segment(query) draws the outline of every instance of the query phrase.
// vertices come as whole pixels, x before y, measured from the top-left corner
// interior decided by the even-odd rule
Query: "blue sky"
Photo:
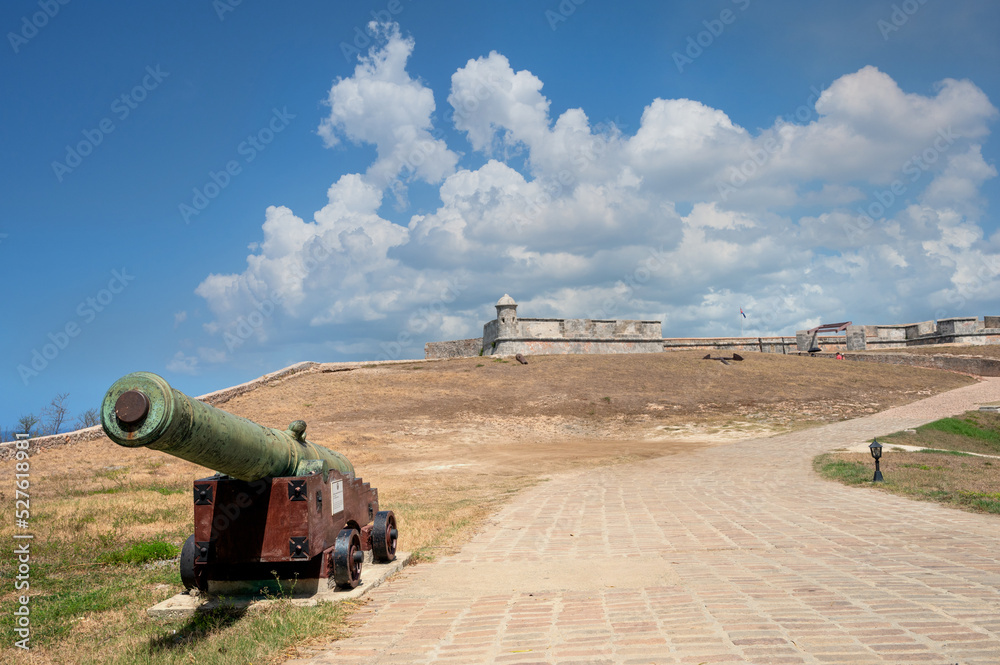
[[[160,373],[182,391],[198,395],[298,362],[421,357],[425,341],[477,336],[504,291],[517,298],[523,316],[660,318],[669,337],[738,334],[743,306],[748,334],[787,334],[822,321],[897,322],[1000,313],[996,107],[1000,98],[1000,6],[989,2],[632,2],[300,2],[293,5],[257,2],[93,3],[5,2],[2,8],[4,108],[0,253],[5,269],[1,422],[6,427],[65,391],[73,415],[96,405],[115,377],[140,369]]]

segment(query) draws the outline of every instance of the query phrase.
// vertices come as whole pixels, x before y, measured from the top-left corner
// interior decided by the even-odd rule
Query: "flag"
[[[747,318],[747,316],[742,309],[743,308],[740,308],[740,312],[743,318]]]

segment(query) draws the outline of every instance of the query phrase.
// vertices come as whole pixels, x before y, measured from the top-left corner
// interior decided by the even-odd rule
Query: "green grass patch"
[[[933,501],[976,512],[1000,514],[1000,470],[988,458],[951,451],[936,451],[932,459],[922,452],[890,451],[884,451],[881,461],[884,482],[873,484],[874,462],[867,453],[829,453],[816,457],[813,463],[815,471],[824,478],[854,486],[863,486],[919,500]]]
[[[914,452],[921,454],[935,454],[942,455],[961,456],[969,457],[974,456],[969,453],[957,450],[945,450],[931,449],[923,449]]]
[[[823,455],[815,459],[814,466],[819,474],[824,477],[842,482],[846,484],[855,485],[871,481],[874,474],[872,465],[867,465],[860,462],[845,460],[833,455]]]
[[[963,504],[978,510],[989,513],[1000,514],[1000,493],[959,492],[957,497],[957,501]]]
[[[77,491],[71,492],[72,495],[77,496],[110,495],[128,493],[138,491],[151,491],[164,496],[178,494],[182,494],[190,491],[188,487],[182,488],[174,486],[167,486],[154,483],[145,485],[120,485],[112,487],[107,487],[86,491]]]
[[[97,558],[99,562],[112,565],[131,564],[140,564],[157,560],[172,559],[179,554],[180,548],[170,543],[155,540],[136,543],[129,547],[108,552]]]
[[[183,494],[191,491],[189,487],[180,488],[173,486],[166,486],[153,484],[149,485],[136,487],[135,489],[140,490],[152,491],[165,496],[176,494]]]
[[[1000,442],[1000,431],[979,427],[968,419],[952,418],[946,418],[918,427],[918,431],[936,431],[981,441],[992,442]]]
[[[912,431],[895,433],[879,438],[885,443],[909,445],[962,453],[974,453],[1000,456],[1000,414],[987,412],[971,411],[958,416],[941,419],[921,426]]]

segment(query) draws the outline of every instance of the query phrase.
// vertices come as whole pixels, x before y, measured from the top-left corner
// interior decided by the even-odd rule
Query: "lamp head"
[[[877,460],[880,459],[882,451],[882,445],[876,440],[878,439],[873,439],[873,442],[869,446],[872,457]]]

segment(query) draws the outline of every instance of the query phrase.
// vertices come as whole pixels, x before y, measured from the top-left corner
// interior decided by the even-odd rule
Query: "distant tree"
[[[100,424],[100,417],[98,409],[94,408],[91,408],[79,415],[74,426],[77,429],[82,429]]]
[[[33,414],[29,413],[20,417],[15,429],[15,433],[27,433],[37,437],[38,434],[37,426],[40,420]]]
[[[58,434],[68,415],[68,407],[65,405],[69,395],[68,393],[60,393],[53,398],[49,405],[42,410],[41,414],[44,419],[43,430],[45,434]]]

